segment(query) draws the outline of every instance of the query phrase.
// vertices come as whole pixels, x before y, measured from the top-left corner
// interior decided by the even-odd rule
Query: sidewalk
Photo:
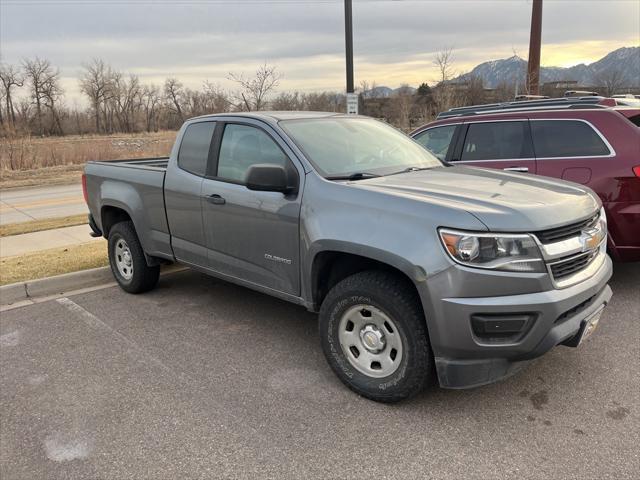
[[[21,255],[54,248],[76,245],[104,240],[102,237],[94,238],[89,235],[90,229],[88,225],[75,226],[18,235],[3,237],[0,238],[0,258]]]
[[[55,217],[62,217],[84,213],[88,213],[87,207],[84,201],[81,184],[62,185],[8,189],[0,191],[0,225],[9,224]]]

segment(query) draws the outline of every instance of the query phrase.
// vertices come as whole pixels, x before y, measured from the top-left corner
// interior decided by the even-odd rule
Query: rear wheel
[[[130,293],[140,293],[148,291],[154,288],[158,281],[160,270],[159,266],[148,267],[143,250],[131,221],[123,221],[113,226],[109,232],[108,245],[109,260],[112,272],[116,280],[122,289]]]
[[[394,402],[407,398],[423,389],[432,376],[432,357],[422,308],[412,286],[403,278],[385,272],[369,271],[356,274],[338,283],[329,293],[322,304],[319,321],[322,347],[328,362],[341,381],[357,393],[375,401]]]

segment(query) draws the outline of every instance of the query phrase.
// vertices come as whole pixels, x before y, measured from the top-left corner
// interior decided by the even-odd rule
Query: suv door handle
[[[226,200],[218,194],[211,194],[213,195],[205,196],[206,201],[210,203],[218,205],[222,205],[226,203]]]
[[[528,167],[509,167],[507,168],[502,169],[505,171],[521,172],[526,173],[529,171]]]

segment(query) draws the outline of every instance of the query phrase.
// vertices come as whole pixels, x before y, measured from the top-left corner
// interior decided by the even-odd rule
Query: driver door
[[[211,174],[202,181],[203,219],[207,247],[209,268],[217,272],[292,295],[300,295],[299,264],[299,224],[301,201],[301,193],[286,194],[275,192],[249,190],[244,184],[249,167],[256,164],[274,164],[284,166],[299,178],[303,178],[303,171],[298,169],[291,159],[293,155],[285,144],[266,126],[248,122],[225,122]]]

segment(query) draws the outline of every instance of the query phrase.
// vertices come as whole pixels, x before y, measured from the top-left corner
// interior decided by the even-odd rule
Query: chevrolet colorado
[[[330,367],[349,388],[370,399],[386,402],[398,401],[420,391],[435,376],[443,388],[463,388],[484,385],[505,377],[557,345],[576,346],[592,333],[612,292],[607,284],[613,268],[606,251],[606,218],[598,197],[587,187],[550,178],[447,164],[392,127],[367,117],[305,112],[255,112],[198,117],[183,124],[169,158],[88,163],[82,180],[94,234],[106,237],[112,273],[124,291],[135,293],[151,290],[158,280],[160,263],[178,262],[205,273],[293,302],[319,313],[320,342]]]

